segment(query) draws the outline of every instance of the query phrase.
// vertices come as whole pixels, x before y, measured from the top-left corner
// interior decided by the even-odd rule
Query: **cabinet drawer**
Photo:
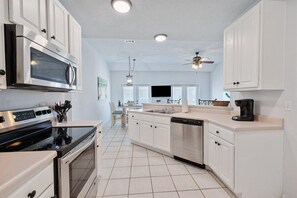
[[[156,123],[167,124],[165,125],[170,125],[170,122],[171,118],[169,117],[159,116],[155,116],[154,118],[154,122]]]
[[[53,163],[52,163],[44,169],[35,176],[32,178],[28,178],[28,182],[27,182],[7,198],[27,198],[29,193],[31,193],[34,191],[36,191],[36,193],[35,197],[39,197],[49,186],[53,184]]]
[[[154,116],[150,115],[148,115],[142,114],[140,118],[141,120],[150,122],[154,121]]]
[[[134,113],[129,112],[128,114],[128,118],[129,118],[132,119],[130,118],[135,119],[139,119],[140,118],[140,114]]]
[[[210,123],[209,126],[209,132],[210,132],[215,135],[233,144],[234,144],[234,132],[228,130],[222,127],[220,127],[216,125]]]

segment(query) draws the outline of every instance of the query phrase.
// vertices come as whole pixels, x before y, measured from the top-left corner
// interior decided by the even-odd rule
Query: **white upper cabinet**
[[[68,51],[68,28],[69,30],[68,23],[68,17],[69,13],[64,7],[58,0],[48,0],[48,26],[49,24],[48,40],[60,47]]]
[[[81,47],[81,27],[79,23],[70,15],[69,16],[69,53],[73,55],[73,56],[77,58],[77,90],[82,90],[82,66]]]
[[[282,90],[284,86],[284,48],[285,14],[285,2],[279,0],[273,1],[269,1],[263,0],[256,5],[237,20],[227,28],[225,29],[224,36],[224,79],[225,89],[233,91],[258,90]]]
[[[25,0],[9,0],[9,17],[10,21],[17,24],[21,24],[26,26],[37,33],[41,34],[43,37],[47,38],[47,17],[46,0],[29,0],[31,1]]]
[[[4,36],[4,32],[5,14],[8,12],[6,11],[5,10],[6,5],[7,6],[4,1],[1,1],[0,4],[0,89],[5,89],[6,87],[6,75],[5,58]]]

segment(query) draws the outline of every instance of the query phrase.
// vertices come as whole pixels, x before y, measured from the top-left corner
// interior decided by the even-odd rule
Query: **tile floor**
[[[91,195],[90,198],[103,198],[107,197],[112,198],[199,198],[236,198],[211,172],[181,162],[169,157],[153,151],[131,144],[128,134],[127,129],[122,129],[118,123],[112,129],[107,126],[103,128],[103,157],[101,175],[98,186],[97,195]]]

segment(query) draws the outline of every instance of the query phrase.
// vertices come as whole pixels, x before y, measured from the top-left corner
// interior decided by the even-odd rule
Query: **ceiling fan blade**
[[[213,64],[215,62],[213,61],[201,61],[201,63],[208,64]]]
[[[192,63],[184,63],[186,64],[181,64],[184,65],[192,65]]]

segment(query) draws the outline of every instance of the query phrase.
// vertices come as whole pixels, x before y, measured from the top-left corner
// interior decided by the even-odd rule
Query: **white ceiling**
[[[127,14],[120,14],[115,12],[111,7],[111,0],[60,0],[81,25],[83,32],[83,37],[87,38],[93,46],[109,64],[111,70],[128,70],[128,55],[136,59],[136,71],[191,71],[191,65],[185,66],[182,65],[186,59],[191,59],[196,51],[200,51],[202,57],[208,57],[216,62],[213,66],[205,65],[201,71],[212,71],[217,64],[222,63],[223,51],[223,30],[245,10],[258,0],[131,0],[133,6],[131,11]],[[162,43],[156,43],[153,39],[154,35],[159,33],[166,33],[168,36],[168,40]],[[124,39],[132,39],[136,41],[135,44],[125,44]]]

